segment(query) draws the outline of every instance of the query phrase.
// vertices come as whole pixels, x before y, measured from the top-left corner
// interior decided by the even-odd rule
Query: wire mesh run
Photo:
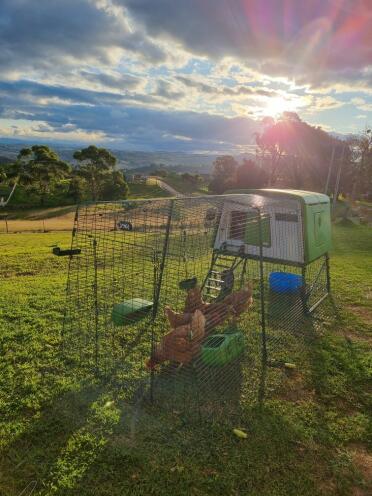
[[[310,264],[302,264],[303,250],[301,207],[295,201],[269,202],[256,195],[228,195],[220,196],[99,203],[79,207],[76,215],[71,247],[75,254],[70,256],[63,340],[66,359],[85,373],[117,380],[123,385],[128,400],[148,399],[154,403],[201,413],[215,414],[238,409],[242,401],[254,401],[262,387],[262,370],[269,363],[278,364],[300,359],[311,313],[329,292],[328,259],[326,255]]]

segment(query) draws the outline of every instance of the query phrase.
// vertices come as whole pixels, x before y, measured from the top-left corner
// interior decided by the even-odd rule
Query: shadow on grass
[[[100,395],[100,390],[92,387],[76,392],[67,393],[54,401],[50,406],[45,407],[35,419],[29,425],[26,431],[0,452],[0,471],[2,475],[0,485],[0,493],[6,496],[18,495],[24,490],[26,486],[34,481],[38,482],[35,488],[37,494],[49,476],[49,472],[71,435],[85,424],[90,405]]]
[[[147,495],[234,494],[267,495],[283,494],[290,495],[321,494],[316,485],[318,469],[314,451],[301,447],[295,427],[271,406],[256,406],[246,408],[242,427],[249,433],[247,439],[240,439],[234,436],[228,418],[219,422],[185,422],[175,413],[148,410],[139,420],[135,438],[131,437],[127,419],[125,415],[99,457],[70,494],[89,495],[123,495],[130,494]]]
[[[265,403],[252,402],[245,397],[242,385],[246,380],[239,363],[234,364],[230,377],[234,384],[226,398],[226,408],[221,408],[216,420],[216,402],[209,402],[207,393],[220,398],[218,388],[222,383],[219,376],[211,373],[206,377],[200,400],[195,401],[194,378],[187,375],[191,370],[178,371],[177,381],[166,375],[162,378],[163,395],[171,394],[172,401],[138,406],[146,393],[147,383],[136,387],[137,403],[133,406],[120,399],[128,396],[122,383],[123,392],[110,386],[85,389],[78,393],[67,394],[48,407],[2,455],[1,470],[4,475],[0,488],[6,496],[17,495],[32,481],[38,481],[34,494],[122,496],[127,495],[193,495],[224,494],[252,496],[350,494],[358,478],[345,451],[340,451],[343,426],[330,417],[327,404],[340,399],[347,400],[350,408],[355,400],[361,401],[366,387],[367,374],[366,365],[356,348],[340,338],[330,340],[327,336],[312,338],[309,344],[311,388],[315,388],[315,397],[294,402],[268,398]],[[235,437],[233,427],[241,428],[248,434],[246,439]],[[184,398],[185,388],[189,388],[186,403],[180,405],[178,393]],[[202,405],[202,416],[197,405]]]

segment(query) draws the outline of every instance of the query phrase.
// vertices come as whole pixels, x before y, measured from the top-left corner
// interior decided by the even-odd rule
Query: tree
[[[94,201],[98,200],[102,195],[103,190],[108,180],[108,176],[114,171],[116,164],[116,157],[111,152],[104,148],[98,148],[92,145],[74,153],[73,157],[79,162],[78,173],[86,182],[92,197]]]
[[[216,158],[213,164],[212,180],[209,185],[209,190],[214,193],[219,194],[234,186],[236,181],[236,173],[238,165],[234,157],[226,155],[227,156],[221,156]]]
[[[182,174],[181,175],[182,179],[183,179],[191,184],[195,186],[199,183],[200,183],[202,179],[200,175],[198,174],[193,174],[186,172]]]
[[[86,198],[87,192],[87,188],[86,181],[75,172],[72,176],[70,182],[68,191],[68,195],[73,198],[73,199],[75,203],[79,203]]]
[[[150,175],[153,176],[163,177],[167,177],[168,173],[165,169],[161,169],[157,168],[153,172],[152,171]]]
[[[353,153],[352,168],[353,171],[352,176],[352,188],[351,195],[354,200],[358,194],[372,192],[372,133],[371,129],[365,129],[365,131],[351,141],[351,148]]]
[[[244,159],[242,163],[238,166],[236,174],[236,188],[261,188],[265,186],[267,179],[267,175],[264,170],[260,167],[253,161],[249,159]]]
[[[122,171],[118,170],[114,170],[111,174],[108,174],[102,190],[102,200],[123,200],[127,197],[129,189],[124,175]]]
[[[265,121],[262,133],[256,135],[257,153],[263,168],[268,172],[268,186],[278,185],[288,187],[312,189],[323,191],[326,181],[330,160],[334,149],[337,149],[337,158],[340,154],[339,150],[344,150],[344,142],[330,135],[320,128],[312,126],[302,121],[295,112],[285,112],[276,122],[271,119]],[[350,156],[347,148],[344,153],[345,161]],[[335,178],[333,173],[332,179],[334,183]]]
[[[26,188],[36,191],[40,198],[40,204],[44,205],[47,195],[51,193],[57,182],[69,175],[71,171],[71,166],[60,159],[56,153],[48,147],[44,145],[35,145],[30,148],[24,148],[19,153],[16,161],[9,169],[8,177],[11,179],[17,178],[18,184]]]
[[[284,152],[283,144],[277,128],[277,124],[272,120],[265,122],[265,127],[262,133],[257,133],[255,134],[257,149],[257,154],[263,167],[267,168],[268,178],[268,187],[272,186],[275,181],[281,158],[283,156]]]
[[[1,167],[0,170],[0,183],[5,182],[8,176],[7,175],[5,167]]]

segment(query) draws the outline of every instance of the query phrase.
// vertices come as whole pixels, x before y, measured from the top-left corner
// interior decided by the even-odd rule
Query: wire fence
[[[329,293],[328,260],[327,254],[310,263],[305,263],[302,213],[297,201],[264,202],[251,195],[204,197],[101,203],[79,207],[73,232],[72,249],[76,255],[70,255],[65,319],[63,332],[64,352],[67,362],[93,379],[98,377],[120,384],[128,401],[147,400],[152,404],[210,416],[236,413],[243,403],[255,401],[263,392],[263,378],[266,389],[273,390],[281,385],[282,367],[289,367],[306,359],[306,342],[315,331],[312,313]]]

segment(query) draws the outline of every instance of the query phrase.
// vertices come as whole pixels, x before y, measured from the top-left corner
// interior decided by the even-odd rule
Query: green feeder
[[[153,302],[140,298],[135,298],[131,299],[128,299],[114,305],[112,311],[112,320],[115,325],[123,325],[132,323],[137,321],[143,318],[150,312],[153,307]]]
[[[234,332],[236,333],[217,334],[209,336],[204,343],[201,350],[201,356],[202,360],[206,365],[213,366],[213,365],[222,366],[226,365],[238,357],[244,350],[244,338],[242,332]]]

